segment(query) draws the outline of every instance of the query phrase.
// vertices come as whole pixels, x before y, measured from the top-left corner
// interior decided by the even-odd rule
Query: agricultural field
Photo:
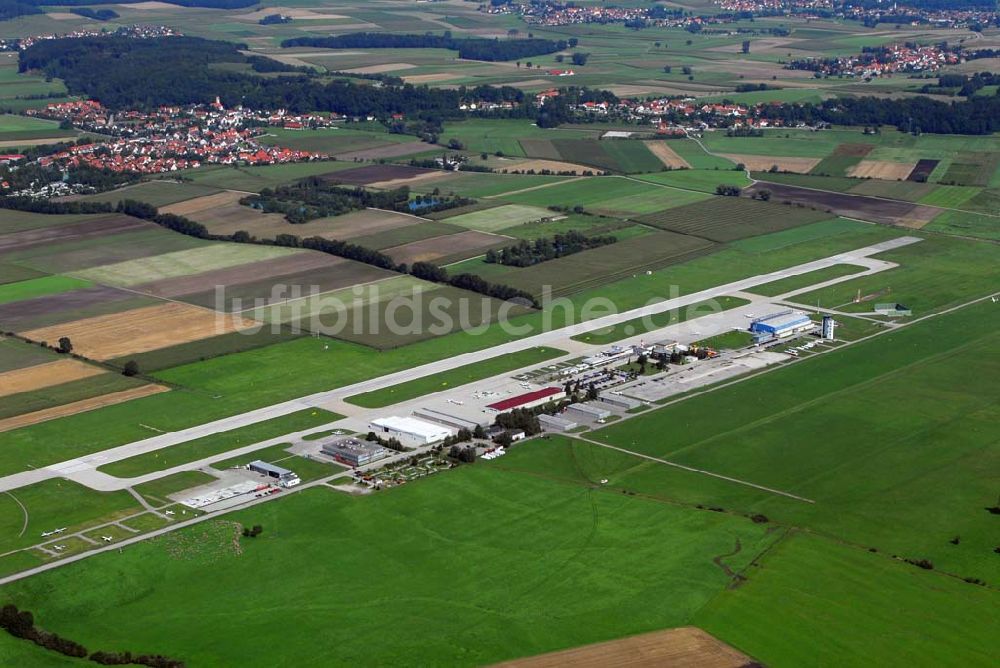
[[[686,190],[671,188],[620,177],[601,177],[596,179],[577,179],[558,185],[509,194],[501,196],[505,201],[541,207],[552,205],[573,208],[579,206],[589,211],[614,217],[645,214],[702,200],[708,198],[703,194]]]
[[[717,242],[727,242],[818,222],[832,217],[824,211],[751,200],[746,198],[716,197],[706,202],[676,208],[653,214],[638,217],[637,221],[665,230]]]

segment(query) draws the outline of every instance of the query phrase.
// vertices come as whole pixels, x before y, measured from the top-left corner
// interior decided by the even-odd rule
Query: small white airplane
[[[53,534],[54,533],[58,534],[63,532],[66,531],[67,527],[64,527],[54,530]]]
[[[174,515],[175,513],[174,511],[168,510],[164,512],[166,513],[164,514],[169,515]]]
[[[64,545],[56,545],[54,546],[53,546],[56,551],[60,551],[64,550],[66,546]]]
[[[102,539],[106,542],[111,542],[114,540],[113,536],[102,536]]]

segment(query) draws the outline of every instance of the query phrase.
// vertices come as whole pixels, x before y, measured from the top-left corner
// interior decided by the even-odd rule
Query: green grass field
[[[751,184],[743,171],[729,170],[725,171],[715,170],[681,169],[639,176],[642,180],[654,183],[715,194],[716,187],[721,184],[728,184],[745,187]]]
[[[505,205],[502,206],[456,216],[447,219],[448,224],[486,232],[494,232],[504,228],[553,217],[558,214],[543,208],[519,205]]]
[[[213,664],[220,655],[234,662],[253,661],[261,643],[283,643],[282,660],[305,666],[322,663],[404,663],[474,665],[683,624],[731,580],[712,557],[739,571],[772,540],[765,528],[740,517],[685,508],[511,472],[482,463],[369,497],[352,498],[319,488],[174,533],[134,547],[5,587],[5,599],[34,612],[39,625],[93,647],[115,647],[171,655],[194,667]],[[185,617],[167,614],[183,597],[185,609],[197,609],[205,619],[224,613],[229,624],[192,626]],[[241,555],[233,552],[234,521],[263,526],[261,537],[241,540]],[[363,568],[382,575],[377,579],[321,578],[316,562],[341,573]],[[490,522],[467,522],[469,509],[488,503]],[[475,609],[474,630],[451,622]],[[323,601],[324,615],[300,607],[304,600]],[[442,567],[441,554],[463,565],[458,569]],[[57,590],[74,592],[72,597],[44,595]],[[247,581],[256,581],[254,596],[247,597]],[[82,605],[92,612],[84,618],[75,612]],[[317,530],[333,522],[337,530]],[[153,579],[173,586],[152,586]],[[341,621],[330,627],[329,615]]]
[[[812,292],[797,295],[796,300],[800,303],[830,308],[835,307],[852,313],[870,312],[876,302],[899,302],[909,307],[918,315],[955,305],[975,296],[982,296],[1000,290],[1000,276],[990,268],[1000,253],[1000,249],[992,244],[940,236],[931,236],[918,243],[881,254],[877,258],[899,263],[897,268],[847,281]],[[859,292],[863,301],[854,303]]]
[[[12,302],[55,294],[92,286],[94,284],[89,281],[71,277],[52,275],[0,285],[0,304]]]
[[[116,205],[120,200],[130,199],[145,202],[156,207],[162,207],[179,202],[220,192],[219,188],[192,182],[178,182],[165,179],[161,180],[153,180],[107,192],[86,196],[80,199],[87,201],[105,201]]]
[[[924,229],[956,235],[992,240],[1000,240],[1000,215],[987,215],[963,211],[948,210],[935,217]]]
[[[860,266],[847,264],[837,264],[829,267],[782,279],[750,288],[746,291],[766,296],[778,296],[827,281],[861,272],[866,269]]]
[[[827,659],[835,657],[838,666],[860,668],[873,665],[939,666],[944,665],[989,666],[1000,647],[989,623],[996,605],[996,591],[976,587],[948,577],[918,571],[912,566],[805,533],[793,533],[746,571],[748,581],[717,596],[694,616],[694,623],[767,665],[810,667],[829,665]]]
[[[103,466],[98,469],[116,477],[131,478],[211,456],[294,432],[300,431],[325,424],[339,419],[343,416],[320,409],[306,409],[246,426],[181,443],[161,450],[138,455]]]
[[[749,332],[742,330],[734,330],[710,337],[696,342],[699,347],[706,347],[718,350],[743,348],[752,344],[753,338]]]
[[[106,493],[97,492],[74,482],[62,479],[52,479],[15,490],[10,494],[0,494],[0,553],[32,546],[46,540],[40,533],[64,527],[71,533],[99,524],[113,521],[125,516],[142,512],[142,507],[126,491]],[[27,514],[27,526],[25,527],[25,510]]]
[[[565,351],[552,348],[539,347],[463,366],[447,372],[402,383],[374,391],[348,397],[347,402],[368,408],[380,408],[440,391],[460,386],[475,381],[543,362],[566,354]]]
[[[617,177],[602,177],[595,179],[578,179],[560,185],[502,196],[505,201],[542,207],[556,205],[567,207],[582,206],[586,209],[612,216],[622,216],[649,213],[706,199],[704,194],[648,184],[629,178]]]
[[[999,390],[990,379],[998,359],[989,353],[999,344],[994,305],[989,301],[876,337],[826,355],[819,355],[592,433],[590,438],[809,498],[816,503],[806,503],[748,487],[689,484],[657,463],[643,463],[611,476],[611,484],[690,503],[709,503],[743,512],[760,512],[780,522],[793,523],[823,535],[913,559],[929,559],[937,569],[959,576],[995,581],[1000,569],[992,552],[991,515],[984,509],[997,501],[989,473],[997,463],[995,409]],[[948,542],[956,535],[962,537],[959,546]]]
[[[714,197],[707,201],[645,215],[636,219],[642,223],[665,230],[717,242],[728,242],[818,222],[830,218],[831,214],[810,209],[754,200],[742,197]]]
[[[147,383],[143,380],[124,376],[116,373],[102,373],[88,377],[30,391],[4,396],[0,406],[0,419],[46,409],[115,392],[124,391]]]

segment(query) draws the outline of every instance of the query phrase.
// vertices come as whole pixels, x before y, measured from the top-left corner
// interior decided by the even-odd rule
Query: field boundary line
[[[637,452],[609,444],[595,441],[580,435],[579,439],[595,445],[614,450],[640,458],[670,466],[690,472],[701,474],[750,487],[773,494],[782,496],[814,505],[814,500],[791,493],[737,478],[690,466],[653,456]]]
[[[484,199],[491,199],[524,193],[554,186],[561,185],[591,177],[575,176],[560,180],[529,187],[517,190],[481,197]]]

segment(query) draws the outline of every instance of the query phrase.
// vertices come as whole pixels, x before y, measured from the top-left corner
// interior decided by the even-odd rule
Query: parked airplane
[[[111,542],[114,540],[113,536],[102,536],[102,539],[106,542]]]

